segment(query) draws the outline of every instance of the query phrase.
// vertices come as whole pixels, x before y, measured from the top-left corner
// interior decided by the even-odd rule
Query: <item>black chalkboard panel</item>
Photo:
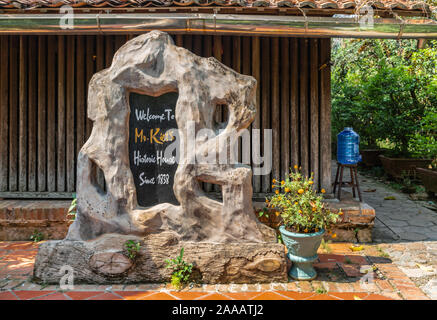
[[[131,92],[129,96],[130,111],[129,126],[129,152],[130,166],[133,176],[136,189],[138,205],[147,207],[166,202],[179,205],[173,191],[174,175],[178,165],[175,150],[170,156],[164,157],[164,151],[170,144],[179,142],[175,134],[177,129],[177,125],[175,117],[175,108],[178,97],[178,93],[172,92],[156,97]]]

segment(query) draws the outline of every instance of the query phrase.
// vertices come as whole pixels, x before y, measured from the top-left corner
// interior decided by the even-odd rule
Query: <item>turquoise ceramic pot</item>
[[[289,272],[289,276],[296,280],[312,280],[318,275],[312,265],[313,262],[318,258],[317,251],[320,245],[325,230],[322,230],[316,233],[295,233],[286,230],[284,226],[280,226],[279,230],[282,236],[283,241],[288,250],[287,256],[292,262],[292,266]]]

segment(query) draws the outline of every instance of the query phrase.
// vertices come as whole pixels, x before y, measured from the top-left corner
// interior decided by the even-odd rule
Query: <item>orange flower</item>
[[[322,188],[321,191],[323,193],[327,192],[326,191],[326,190]]]
[[[285,183],[285,181],[283,179],[281,182],[281,185],[284,185]]]
[[[291,191],[290,188],[287,187],[284,189],[286,193],[290,192]]]
[[[310,180],[309,183],[311,186],[314,182]]]
[[[280,213],[278,211],[274,213],[277,215],[275,216],[279,216]]]
[[[306,234],[308,231],[307,227],[304,231]]]
[[[314,212],[318,209],[315,207],[313,207],[312,210]]]
[[[298,192],[300,194],[301,194],[305,191],[303,189],[299,189]]]
[[[340,215],[343,215],[343,212],[341,211],[340,210],[338,214]]]
[[[334,233],[332,236],[332,238],[336,238],[338,236]]]
[[[276,183],[276,179],[274,179],[273,178],[272,183]]]
[[[302,211],[300,210],[298,210],[298,213],[302,214]]]
[[[295,205],[298,205],[298,202],[295,202]]]
[[[278,194],[279,194],[279,190],[276,190],[275,193]]]
[[[267,199],[264,201],[267,203],[269,203],[269,200]]]
[[[294,165],[294,169],[298,169],[298,166],[296,165]]]
[[[275,187],[275,185],[272,185],[272,189],[276,188]]]

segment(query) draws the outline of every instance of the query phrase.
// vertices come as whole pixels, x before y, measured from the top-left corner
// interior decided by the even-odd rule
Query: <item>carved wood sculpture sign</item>
[[[172,272],[165,266],[165,259],[173,258],[185,247],[185,261],[194,262],[203,283],[255,283],[287,280],[284,246],[277,243],[275,231],[257,221],[252,206],[252,172],[250,167],[233,164],[228,151],[234,146],[226,142],[237,136],[253,121],[256,111],[256,80],[249,76],[239,74],[212,58],[203,58],[175,45],[168,34],[158,31],[153,31],[130,40],[117,51],[110,67],[95,74],[89,83],[88,106],[88,118],[94,122],[91,136],[79,152],[77,163],[77,214],[66,238],[61,241],[48,241],[40,246],[35,264],[34,277],[47,283],[59,283],[61,275],[59,268],[64,265],[71,266],[76,281],[96,283],[128,283],[169,281]],[[228,105],[229,118],[223,131],[214,131],[214,109],[221,104]],[[221,185],[223,200],[219,201],[207,197],[201,187],[203,182]],[[139,243],[140,248],[134,264],[125,252],[128,241]],[[103,190],[95,183],[96,168],[102,169],[107,189]],[[225,154],[225,163],[204,162],[205,154],[216,160]],[[180,150],[172,154],[171,143],[176,143]]]
[[[129,96],[129,102],[131,111],[129,122],[129,153],[130,167],[133,175],[136,191],[138,204],[143,207],[147,207],[166,202],[178,205],[178,202],[174,194],[173,189],[174,177],[178,164],[176,157],[176,151],[170,156],[165,156],[165,148],[172,143],[180,143],[176,138],[177,123],[175,116],[175,111],[178,94],[174,92],[166,93],[157,97],[139,94],[131,92]]]

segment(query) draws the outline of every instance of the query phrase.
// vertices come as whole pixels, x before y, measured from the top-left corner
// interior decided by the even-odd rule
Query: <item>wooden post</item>
[[[86,70],[85,91],[85,96],[88,97],[88,86],[90,81],[92,77],[95,72],[95,61],[97,57],[95,51],[94,45],[95,41],[95,36],[87,36],[86,39],[86,63],[85,61],[86,66]],[[86,140],[90,136],[92,129],[92,121],[88,118],[87,113],[87,100],[85,100],[85,106],[86,128]]]
[[[273,151],[272,158],[272,177],[281,180],[280,164],[281,160],[281,153],[285,151],[281,148],[281,144],[280,139],[281,134],[280,103],[280,97],[279,90],[280,86],[279,82],[280,78],[279,67],[279,62],[280,58],[279,51],[279,38],[274,36],[271,40],[271,49],[272,47],[271,59],[270,59],[272,67],[271,76],[271,117],[272,139],[272,147]]]
[[[58,94],[57,111],[58,115],[57,124],[57,191],[66,191],[66,156],[65,152],[66,148],[65,125],[66,120],[65,119],[66,114],[65,109],[65,93],[66,87],[65,80],[66,76],[65,71],[65,36],[58,36],[58,62]]]
[[[331,193],[331,116],[331,94],[330,79],[331,73],[329,64],[331,57],[331,39],[321,39],[320,44],[321,48],[320,53],[319,66],[326,64],[326,66],[320,70],[320,86],[321,90],[320,95],[320,155],[321,153],[320,166],[321,188],[325,189],[327,193]]]
[[[9,107],[9,81],[8,77],[9,71],[9,36],[1,36],[0,39],[0,67],[1,71],[0,74],[0,191],[7,191],[8,187],[8,147],[9,115],[8,111]]]
[[[261,129],[261,108],[260,104],[261,94],[261,80],[260,72],[261,74],[260,61],[260,56],[261,52],[260,43],[260,37],[254,36],[256,37],[252,37],[252,68],[251,72],[252,76],[256,79],[257,83],[256,100],[257,113],[256,114],[255,119],[252,124],[252,129]],[[253,177],[253,192],[261,192],[261,178],[258,174]],[[252,151],[254,147],[252,143]]]
[[[290,75],[289,60],[289,38],[281,38],[281,69],[280,67],[281,75],[280,87],[281,97],[281,117],[280,115],[281,123],[281,170],[281,175],[282,179],[286,179],[288,175],[290,166],[290,146],[291,148],[290,139],[290,100],[289,96],[290,90],[290,83],[289,79]]]
[[[38,103],[37,99],[38,83],[37,71],[38,69],[38,38],[31,35],[28,39],[28,49],[26,53],[28,60],[28,65],[27,74],[28,80],[27,95],[28,99],[27,126],[28,131],[24,134],[27,134],[28,148],[26,152],[26,156],[28,161],[27,164],[28,185],[27,190],[33,192],[37,191],[37,178],[43,180],[44,176],[37,171],[37,161],[40,157],[37,150],[37,142],[38,133],[37,129],[38,111]]]
[[[307,38],[303,39],[299,39],[300,49],[300,55],[299,59],[301,68],[299,73],[300,85],[300,131],[301,141],[300,148],[301,162],[302,172],[305,176],[309,174],[309,129],[308,100],[308,71],[309,73],[308,64],[308,44],[309,40]]]
[[[76,36],[76,65],[75,69],[77,70],[76,75],[76,101],[75,105],[76,113],[76,153],[78,153],[85,141],[86,131],[85,133],[86,109],[85,93],[86,77],[85,50],[85,40],[84,36]]]
[[[28,128],[27,105],[28,101],[27,92],[27,82],[28,70],[27,66],[28,50],[28,36],[20,36],[19,69],[19,132],[19,161],[18,169],[19,179],[19,191],[27,191],[27,132]]]
[[[52,192],[56,191],[56,122],[56,104],[55,100],[56,94],[56,64],[56,44],[57,40],[56,36],[48,36],[47,41],[48,45],[47,54],[47,126],[47,191]]]
[[[66,59],[66,89],[66,149],[66,163],[67,169],[66,174],[67,192],[75,192],[75,173],[76,169],[75,162],[76,157],[75,142],[75,122],[74,118],[75,100],[75,84],[74,80],[75,64],[75,37],[71,35],[66,37],[67,42]]]
[[[38,124],[37,128],[38,134],[38,167],[37,165],[38,173],[38,191],[46,191],[47,181],[46,182],[47,174],[47,118],[47,102],[46,98],[47,82],[47,36],[38,36],[38,108],[37,118]]]
[[[262,37],[262,49],[261,53],[262,57],[261,72],[262,76],[261,81],[261,129],[271,129],[270,116],[270,61],[271,63],[270,54],[270,38],[266,37]],[[266,174],[262,176],[262,192],[269,192],[271,189],[271,183],[270,174]],[[264,141],[263,141],[261,146],[264,146]],[[264,134],[262,134],[263,140],[264,140]]]
[[[310,42],[310,125],[311,123],[310,132],[310,156],[311,164],[310,169],[314,174],[315,188],[318,189],[319,185],[319,149],[320,145],[319,138],[319,92],[318,87],[319,83],[318,74],[318,54],[319,52],[318,39],[311,39]]]
[[[299,140],[300,142],[299,133],[299,94],[298,90],[299,86],[299,70],[298,68],[299,64],[298,39],[294,38],[290,40],[290,62],[291,60],[290,69],[290,78],[291,76],[290,84],[290,123],[291,151],[291,164],[294,168],[295,165],[300,165],[299,148]]]
[[[19,154],[18,149],[18,107],[19,71],[18,69],[19,65],[19,48],[20,44],[19,37],[10,37],[9,54],[9,65],[10,69],[9,92],[10,96],[9,103],[9,118],[10,122],[9,131],[9,191],[18,191],[18,158]]]

